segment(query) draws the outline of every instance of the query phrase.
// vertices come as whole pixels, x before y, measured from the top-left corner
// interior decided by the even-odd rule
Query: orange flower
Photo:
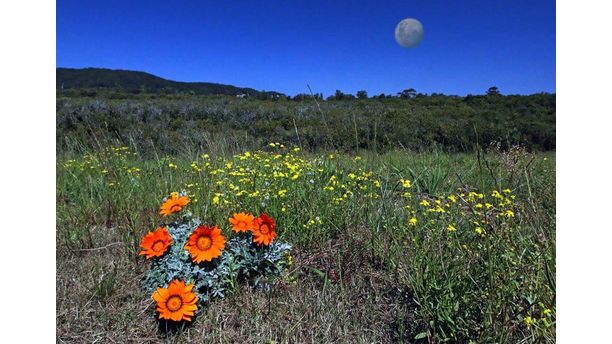
[[[237,233],[242,232],[247,232],[253,229],[253,224],[254,216],[248,213],[243,212],[239,213],[234,213],[232,218],[229,219],[229,221],[232,225],[232,230]]]
[[[174,213],[180,212],[190,201],[187,196],[179,196],[179,194],[174,191],[168,199],[161,205],[159,213],[163,215],[163,216],[167,216]]]
[[[191,255],[193,261],[197,263],[204,261],[212,261],[212,259],[220,256],[225,244],[225,239],[221,233],[221,229],[216,226],[207,226],[200,225],[196,229],[190,236],[185,245],[185,249],[187,249]]]
[[[153,232],[149,231],[143,238],[140,246],[143,250],[138,254],[145,255],[147,259],[162,256],[166,251],[172,242],[172,239],[169,233],[165,227],[159,227]]]
[[[184,320],[191,321],[191,317],[197,309],[196,303],[198,300],[197,296],[192,292],[193,284],[186,285],[184,281],[174,280],[168,285],[168,288],[159,288],[153,293],[152,297],[157,303],[157,310],[159,313],[159,318],[164,319],[178,321]]]
[[[270,217],[266,214],[262,212],[259,217],[254,219],[253,224],[254,224],[253,235],[253,241],[259,245],[263,244],[268,246],[276,236],[275,227],[275,223],[274,219]]]

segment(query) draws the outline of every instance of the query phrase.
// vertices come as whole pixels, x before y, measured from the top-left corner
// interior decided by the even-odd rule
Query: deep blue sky
[[[89,1],[57,0],[57,67],[100,67],[145,71],[171,80],[215,82],[264,90],[275,90],[291,95],[308,92],[306,84],[326,96],[338,89],[351,94],[364,88],[370,95],[397,92],[411,87],[423,93],[468,94],[483,94],[488,87],[495,85],[505,94],[528,94],[540,92],[555,92],[555,1],[493,0],[445,1],[432,0],[410,1],[161,1]],[[394,30],[397,23],[408,16],[423,22],[425,37],[419,46],[409,49],[400,47],[394,40]]]

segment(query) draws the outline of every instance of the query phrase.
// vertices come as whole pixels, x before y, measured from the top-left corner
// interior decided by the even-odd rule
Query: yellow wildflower
[[[404,188],[409,188],[411,187],[411,183],[410,180],[400,179],[400,181],[402,184]]]

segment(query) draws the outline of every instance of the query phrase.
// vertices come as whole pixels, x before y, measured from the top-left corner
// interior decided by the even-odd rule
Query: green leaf
[[[416,340],[423,339],[427,337],[427,332],[420,332],[422,333],[418,333],[414,338]]]
[[[322,278],[325,278],[326,276],[326,274],[322,271],[316,268],[311,267],[312,272],[313,271]]]

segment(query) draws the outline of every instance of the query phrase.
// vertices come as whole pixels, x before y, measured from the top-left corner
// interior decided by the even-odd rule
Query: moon
[[[398,44],[403,47],[408,48],[414,47],[420,43],[423,38],[424,32],[423,26],[419,20],[411,18],[406,18],[398,23],[395,29],[395,38]]]

